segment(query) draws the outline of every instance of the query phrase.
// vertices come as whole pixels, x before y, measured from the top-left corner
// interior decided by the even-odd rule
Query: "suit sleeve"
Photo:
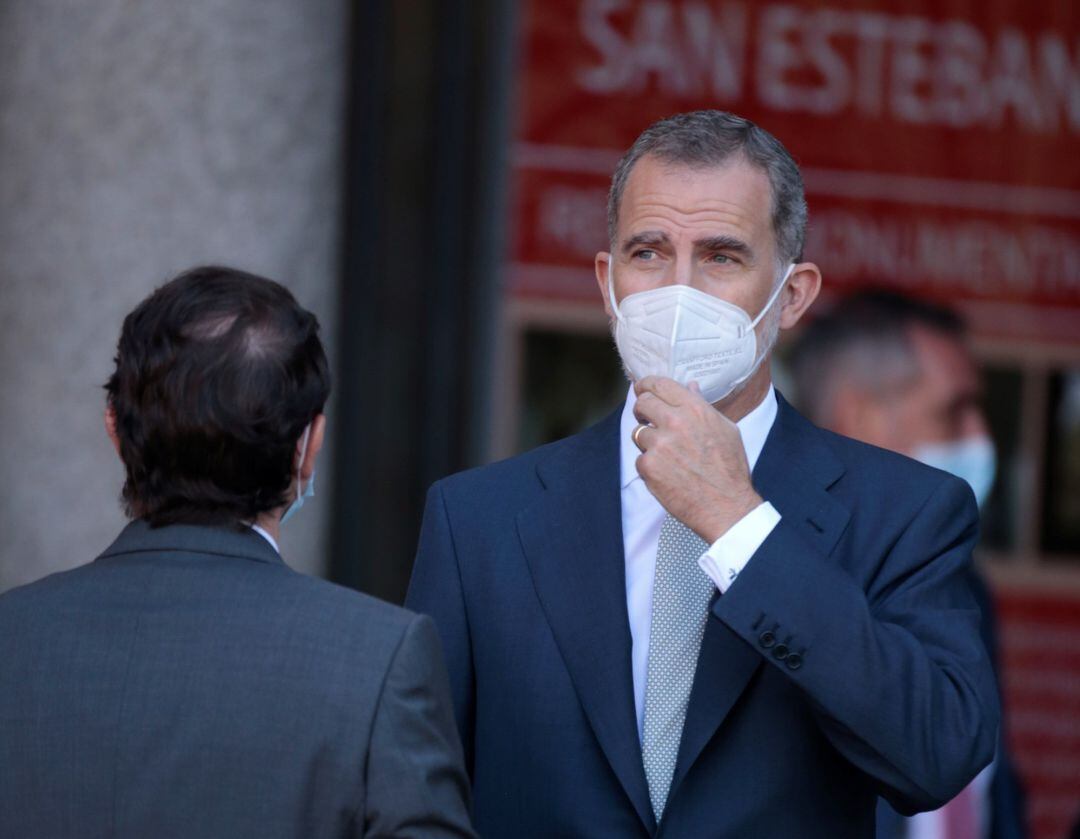
[[[470,633],[457,555],[441,485],[437,482],[428,491],[418,550],[405,603],[407,608],[432,617],[440,636],[446,658],[457,725],[463,742],[466,764],[471,774],[473,762],[474,683]]]
[[[374,837],[458,839],[475,836],[469,820],[469,789],[460,744],[452,716],[448,684],[437,633],[429,618],[418,615],[406,630],[390,666],[375,715],[366,771],[367,791],[363,837]]]
[[[990,839],[1023,839],[1026,832],[1026,804],[1023,784],[1012,762],[1006,738],[1005,723],[1000,728],[995,761],[996,765],[990,788]],[[997,684],[1000,688],[1000,663],[996,614],[992,594],[983,578],[972,569],[969,579],[982,619],[982,636],[994,670]]]
[[[815,706],[823,731],[837,749],[876,781],[879,793],[903,814],[937,808],[957,794],[993,757],[1000,714],[991,666],[979,633],[979,613],[966,581],[977,531],[977,511],[969,488],[952,477],[943,479],[896,540],[867,592],[836,563],[827,559],[786,519],[779,523],[729,589],[714,605],[714,614],[762,654],[765,660],[795,682]]]

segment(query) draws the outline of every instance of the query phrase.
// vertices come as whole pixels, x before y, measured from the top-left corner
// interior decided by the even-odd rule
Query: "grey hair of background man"
[[[828,426],[831,422],[835,393],[842,384],[880,398],[902,393],[904,388],[917,382],[922,373],[911,335],[912,327],[923,327],[961,342],[966,337],[963,320],[951,309],[892,291],[872,289],[851,294],[808,325],[789,350],[788,365],[796,391],[795,400],[802,412],[816,424]]]
[[[608,234],[613,250],[621,201],[631,170],[642,157],[651,156],[663,162],[695,168],[717,167],[729,163],[738,155],[767,174],[771,188],[771,216],[777,247],[777,258],[780,265],[801,260],[807,220],[807,208],[801,174],[795,162],[782,144],[771,134],[748,120],[730,113],[716,110],[701,110],[675,115],[655,123],[643,132],[621,159],[614,172],[608,198]]]

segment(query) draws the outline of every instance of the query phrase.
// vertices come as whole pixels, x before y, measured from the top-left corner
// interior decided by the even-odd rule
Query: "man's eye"
[[[656,252],[650,249],[642,249],[635,252],[634,257],[638,259],[647,260],[645,261],[655,258]]]
[[[723,264],[733,261],[727,254],[714,254],[710,257],[710,261],[717,264]]]

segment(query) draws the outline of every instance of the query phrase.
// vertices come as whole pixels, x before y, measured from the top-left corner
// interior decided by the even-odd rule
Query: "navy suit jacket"
[[[985,839],[1024,839],[1028,834],[1026,820],[1026,796],[1021,779],[1012,761],[1001,726],[994,770],[988,789],[988,818],[984,835]],[[1000,675],[997,638],[997,622],[992,594],[986,583],[973,566],[968,580],[981,614],[981,634],[1000,686]],[[885,802],[880,800],[877,815],[877,839],[906,839],[908,832],[908,822]]]
[[[474,784],[474,824],[485,837],[777,837],[872,837],[878,793],[906,813],[934,807],[953,796],[992,758],[999,713],[992,672],[979,633],[979,615],[965,579],[978,524],[974,500],[965,484],[942,472],[813,427],[781,399],[778,416],[752,476],[757,490],[783,517],[728,591],[711,606],[663,823],[656,825],[649,803],[634,710],[620,506],[618,412],[580,434],[509,460],[448,478],[431,487],[407,606],[434,616],[446,651],[458,722]]]
[[[106,837],[201,839],[338,839],[342,837],[470,837],[465,773],[437,636],[430,620],[343,588],[293,572],[258,533],[220,528],[173,526],[153,530],[137,521],[97,561],[0,595],[0,837],[15,839],[96,839]]]

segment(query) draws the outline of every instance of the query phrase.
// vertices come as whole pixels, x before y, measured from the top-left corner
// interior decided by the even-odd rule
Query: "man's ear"
[[[599,286],[603,301],[605,311],[609,319],[614,319],[614,312],[612,306],[612,302],[609,298],[609,293],[608,273],[611,269],[612,255],[607,252],[597,252],[594,264],[596,278]]]
[[[316,459],[323,445],[325,429],[325,415],[320,413],[312,420],[309,434],[307,447],[303,462],[300,465],[300,476],[303,481],[308,481],[314,472]],[[296,457],[299,458],[302,438],[297,444]]]
[[[789,329],[796,325],[819,294],[822,281],[820,270],[814,263],[802,262],[795,266],[788,280],[786,289],[781,294],[782,308],[780,322],[780,329]]]
[[[104,414],[104,423],[106,432],[114,447],[118,456],[120,456],[120,441],[117,433],[116,424],[116,415],[112,405],[107,403]]]

